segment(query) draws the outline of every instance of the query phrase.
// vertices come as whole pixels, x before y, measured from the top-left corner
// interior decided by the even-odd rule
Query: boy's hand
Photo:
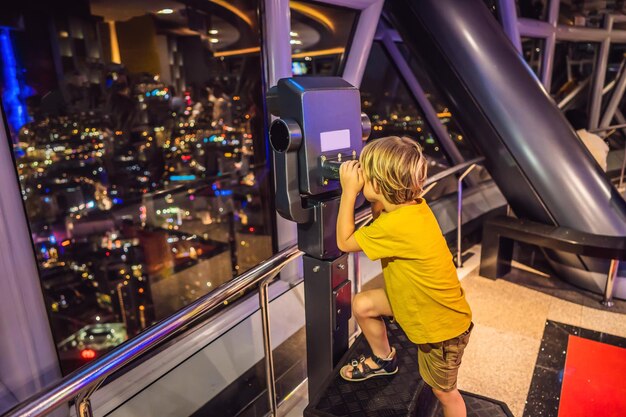
[[[344,193],[351,193],[355,195],[361,191],[364,185],[364,175],[359,162],[355,160],[351,160],[343,163],[340,167],[339,174],[340,172],[340,183]]]

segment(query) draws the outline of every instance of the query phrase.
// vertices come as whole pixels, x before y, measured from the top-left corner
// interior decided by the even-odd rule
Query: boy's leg
[[[465,417],[467,416],[465,403],[460,393],[456,388],[451,391],[443,391],[438,389],[432,388],[433,392],[438,399],[442,403],[444,417]]]
[[[468,344],[473,326],[471,322],[468,330],[459,336],[440,343],[418,345],[418,362],[420,374],[425,383],[431,387],[435,395],[441,403],[445,417],[466,417],[466,408],[464,400],[456,386],[457,384],[458,370],[461,364],[465,348]]]
[[[391,307],[384,289],[375,289],[362,292],[354,296],[352,307],[354,316],[371,348],[373,354],[381,358],[386,358],[391,352],[384,322],[381,316],[393,316]],[[365,362],[373,369],[379,368],[369,357]],[[351,377],[352,371],[347,369],[346,376]]]

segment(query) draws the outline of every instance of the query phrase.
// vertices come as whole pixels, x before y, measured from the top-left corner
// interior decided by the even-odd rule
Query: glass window
[[[353,9],[305,1],[290,1],[291,15],[291,28],[290,39],[293,54],[292,71],[294,75],[340,75],[343,65],[343,61],[347,54],[353,31],[358,19],[359,12]]]
[[[80,2],[60,1],[15,3],[0,27],[0,87],[24,201],[35,245],[45,299],[64,373],[84,364],[273,254],[273,211],[265,140],[257,1],[236,0],[222,6],[214,2],[196,2],[193,6],[169,1],[170,8],[159,8],[151,3],[96,0]]]
[[[522,52],[525,60],[530,67],[538,78],[540,78],[541,69],[545,40],[536,38],[521,38],[522,46]]]
[[[426,155],[438,165],[448,166],[448,161],[441,147],[424,117],[422,112],[395,68],[392,64],[381,43],[374,42],[370,54],[361,85],[362,109],[370,118],[372,123],[372,129],[370,140],[388,136],[408,136],[417,140],[423,148]]]
[[[361,85],[362,109],[370,118],[372,123],[372,132],[369,140],[390,136],[405,136],[415,139],[422,147],[429,162],[428,173],[432,175],[445,169],[450,166],[448,158],[414,98],[384,49],[383,45],[379,42],[374,42],[370,54]],[[435,106],[442,121],[456,144],[462,144],[459,149],[470,149],[470,145],[457,128],[452,128],[453,120],[453,115],[446,106],[439,102]],[[456,180],[452,176],[442,181],[427,194],[427,198],[431,201],[450,193],[456,192]],[[433,98],[432,94],[428,93],[429,99]]]
[[[397,43],[398,47],[411,68],[420,85],[425,92],[427,98],[436,111],[441,121],[445,127],[453,143],[457,146],[463,157],[469,159],[477,157],[477,151],[466,138],[453,112],[451,111],[443,92],[430,77],[424,69],[424,65],[419,62],[410,52],[409,48],[403,43]]]
[[[548,8],[548,0],[516,0],[518,18],[519,17],[540,20],[547,20]]]

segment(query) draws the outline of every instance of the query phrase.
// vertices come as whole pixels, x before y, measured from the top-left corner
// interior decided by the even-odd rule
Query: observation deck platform
[[[431,390],[419,376],[417,358],[417,346],[410,341],[397,323],[386,321],[389,342],[397,349],[399,370],[396,374],[384,377],[375,377],[359,383],[345,381],[339,374],[340,368],[352,358],[371,353],[363,335],[359,336],[325,383],[321,393],[310,401],[309,405],[304,411],[304,417],[438,417],[443,415],[440,405]],[[512,414],[505,403],[469,393],[462,392],[467,406],[468,416],[481,417],[512,417]]]

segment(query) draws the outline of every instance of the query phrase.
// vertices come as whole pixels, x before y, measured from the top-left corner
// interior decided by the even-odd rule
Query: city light
[[[81,358],[88,360],[94,359],[96,357],[96,353],[94,350],[90,349],[84,349],[86,350],[82,350],[80,353]]]
[[[41,40],[29,34],[30,26],[17,30],[0,28],[0,87],[0,93],[17,92],[13,98],[24,99],[33,92],[24,88],[24,81],[33,82],[42,74],[32,53],[17,49],[24,48],[73,58],[49,75],[64,80],[62,96],[50,82],[37,83],[47,101],[44,109],[37,99],[32,101],[32,120],[11,132],[20,190],[32,229],[33,242],[52,324],[63,372],[103,354],[169,314],[167,297],[180,296],[186,304],[217,285],[200,279],[188,288],[177,288],[178,294],[162,294],[154,288],[160,277],[176,279],[186,274],[207,274],[220,261],[233,272],[272,256],[271,232],[261,234],[257,211],[267,211],[269,194],[254,187],[266,163],[254,158],[256,140],[261,134],[251,121],[263,118],[262,97],[251,97],[256,68],[241,67],[241,73],[206,74],[202,84],[222,87],[223,115],[218,115],[209,91],[196,91],[183,76],[189,67],[177,49],[179,36],[194,36],[218,50],[245,21],[257,32],[256,10],[239,10],[226,0],[209,1],[233,12],[243,20],[234,28],[207,26],[190,29],[181,8],[147,10],[143,17],[153,16],[155,25],[180,25],[186,33],[168,32],[168,40],[155,52],[177,56],[169,78],[155,70],[139,73],[128,63],[128,46],[150,49],[140,38],[132,40],[123,35],[123,21],[110,16],[93,20],[79,18],[71,29],[57,30],[52,39]],[[220,236],[225,231],[233,243],[240,233],[249,233],[244,252],[233,262],[224,255],[232,246]],[[251,48],[206,56],[221,67],[220,59],[229,54],[259,54],[259,45],[252,43]],[[131,5],[120,5],[120,11],[140,16]],[[250,78],[250,85],[239,89],[237,77]],[[107,104],[112,97],[123,103],[117,109]],[[77,38],[85,48],[65,47]],[[77,321],[56,320],[61,317],[77,317]],[[76,329],[79,318],[85,327]],[[100,45],[108,45],[103,56]],[[223,24],[217,17],[211,24]],[[88,67],[76,64],[89,61]]]
[[[174,175],[170,176],[170,178],[171,181],[191,181],[196,179],[196,176],[194,175]]]
[[[8,121],[12,128],[17,131],[30,120],[25,103],[22,98],[30,95],[32,88],[20,84],[18,76],[21,70],[17,63],[9,29],[5,28],[0,28],[0,53],[3,76],[3,92],[2,97]]]

